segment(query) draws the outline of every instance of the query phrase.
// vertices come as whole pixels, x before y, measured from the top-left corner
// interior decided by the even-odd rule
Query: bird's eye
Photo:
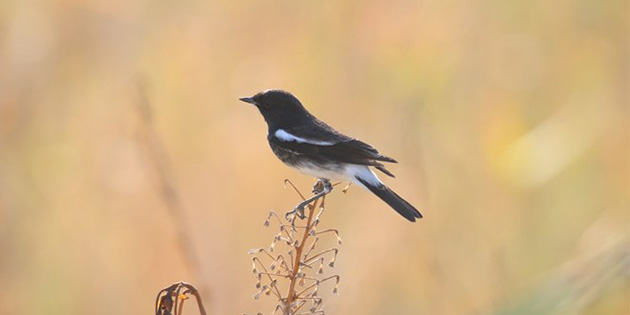
[[[266,102],[262,103],[261,102],[261,106],[266,109],[267,109],[271,108],[271,104]]]

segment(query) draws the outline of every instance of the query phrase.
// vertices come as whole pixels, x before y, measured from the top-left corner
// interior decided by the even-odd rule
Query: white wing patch
[[[275,137],[282,141],[289,142],[305,143],[310,144],[324,146],[328,146],[336,144],[334,143],[336,142],[321,141],[301,138],[293,135],[289,133],[282,129],[278,129],[274,134]]]

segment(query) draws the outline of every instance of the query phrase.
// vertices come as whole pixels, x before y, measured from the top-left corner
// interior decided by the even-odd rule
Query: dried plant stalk
[[[172,171],[172,166],[162,140],[158,134],[154,125],[152,108],[143,81],[138,86],[139,98],[137,104],[138,114],[141,121],[141,132],[143,143],[146,147],[148,157],[152,160],[156,174],[156,180],[159,187],[161,197],[171,216],[171,221],[175,229],[178,246],[177,246],[188,271],[192,273],[198,281],[200,277],[201,264],[198,255],[194,250],[194,245],[189,233],[189,229],[185,221],[185,211],[180,193],[177,189]],[[203,290],[206,294],[208,290]]]
[[[206,315],[206,311],[198,291],[193,285],[183,282],[175,283],[168,287],[161,290],[156,297],[155,314],[158,315],[183,315],[183,306],[185,301],[190,298],[190,295],[194,296],[198,306],[199,314]]]
[[[259,291],[253,296],[256,300],[263,294],[276,296],[278,302],[271,314],[281,313],[286,315],[293,314],[324,314],[323,305],[323,300],[318,294],[321,284],[334,281],[333,293],[337,293],[340,277],[336,275],[324,277],[326,259],[329,259],[328,267],[333,269],[339,249],[335,247],[323,249],[319,248],[321,236],[335,235],[338,245],[342,244],[337,229],[317,230],[320,220],[325,208],[325,196],[320,199],[313,201],[305,210],[305,218],[300,220],[297,215],[293,215],[286,219],[271,211],[263,225],[269,227],[273,221],[278,223],[278,233],[274,236],[269,249],[262,248],[251,250],[253,267],[253,272],[257,278],[256,287]],[[305,199],[301,193],[296,189],[301,198]],[[277,247],[278,243],[282,245],[282,249]]]

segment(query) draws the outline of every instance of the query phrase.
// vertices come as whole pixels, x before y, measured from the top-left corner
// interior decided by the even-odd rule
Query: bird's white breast
[[[370,185],[377,186],[381,185],[382,183],[375,173],[366,165],[346,164],[341,165],[336,169],[327,169],[312,163],[302,163],[293,167],[305,174],[318,178],[325,178],[330,180],[345,181],[353,182],[353,183],[365,188],[361,182],[357,180],[357,177],[369,183]]]

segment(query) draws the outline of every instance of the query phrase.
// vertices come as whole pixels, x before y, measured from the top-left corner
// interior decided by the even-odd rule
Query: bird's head
[[[301,103],[295,96],[288,92],[283,90],[265,90],[251,97],[246,97],[240,98],[241,101],[255,105],[259,110],[268,124],[270,128],[286,126],[287,124],[298,123],[302,120],[310,116],[309,112],[304,107]]]

